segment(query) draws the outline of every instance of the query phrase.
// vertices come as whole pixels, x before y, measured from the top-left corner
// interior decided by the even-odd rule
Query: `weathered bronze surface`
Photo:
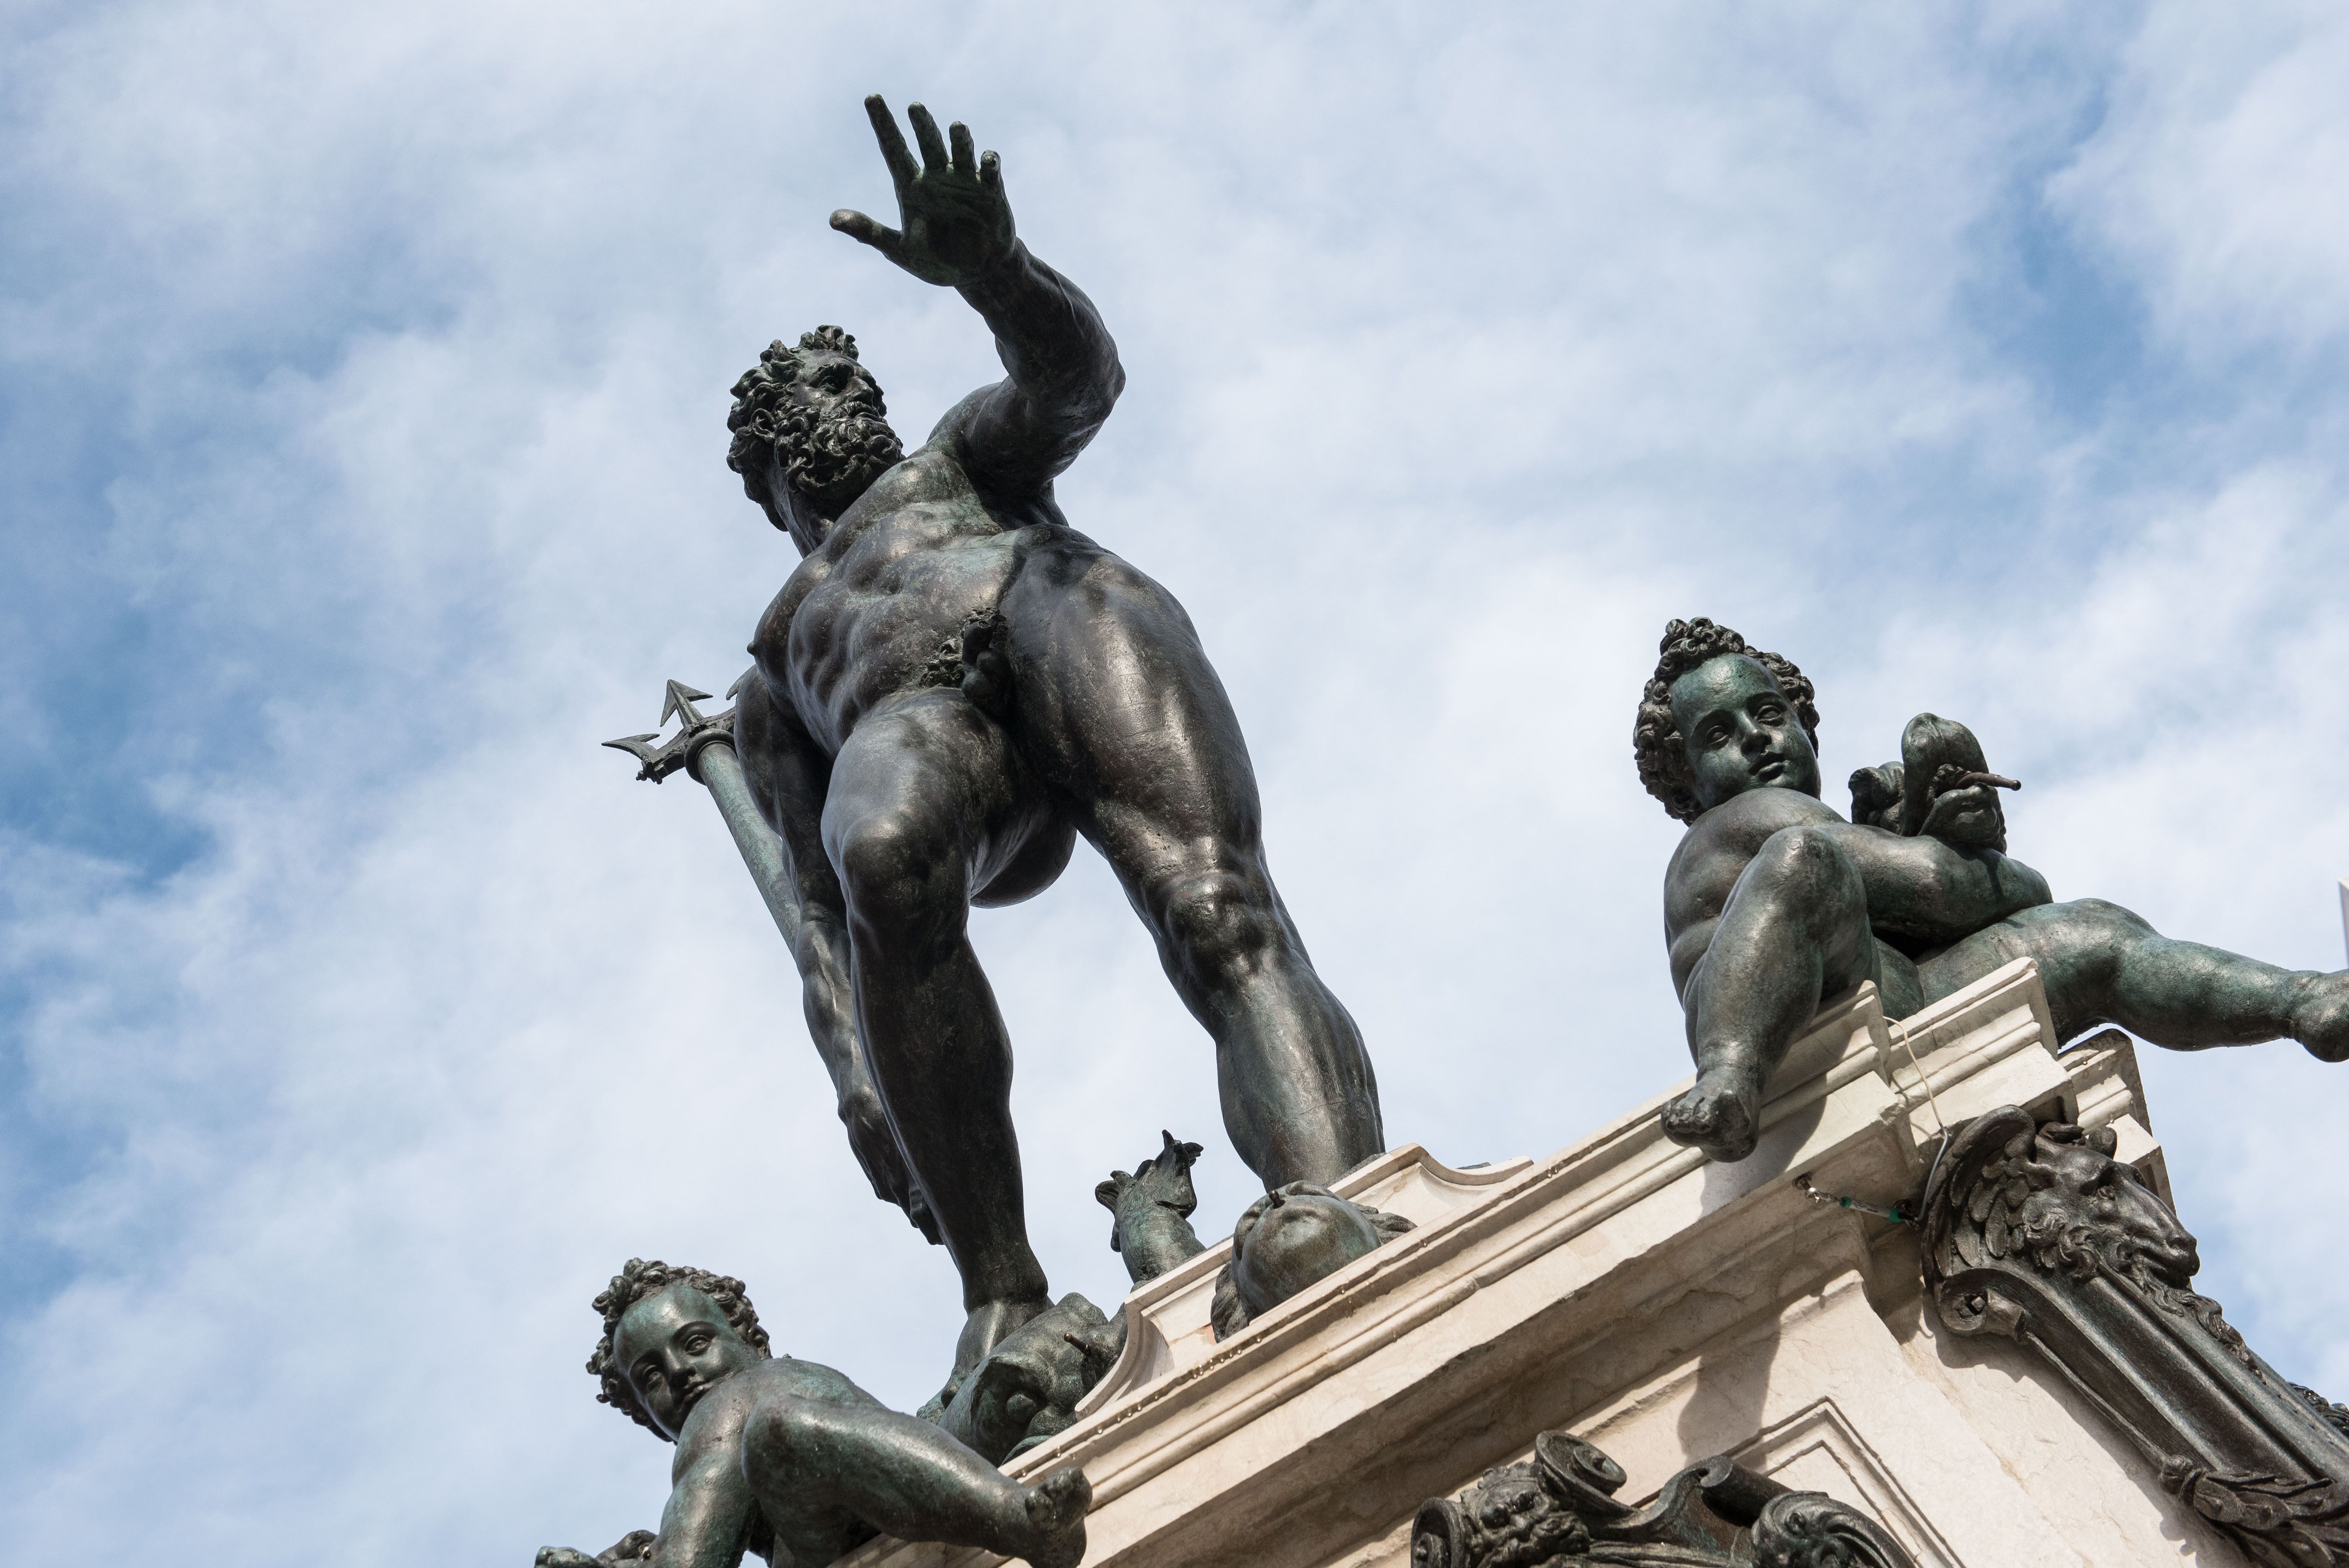
[[[2219,1305],[2189,1288],[2199,1264],[2196,1243],[2158,1195],[2115,1157],[2115,1135],[2063,1124],[2037,1125],[2026,1111],[2009,1106],[1974,1119],[1936,1163],[1923,1205],[1925,1280],[1940,1321],[1955,1334],[2006,1336],[2035,1352],[2152,1463],[2163,1490],[2233,1539],[2253,1561],[2286,1568],[2349,1563],[2349,1413],[2278,1376],[2223,1319]]]
[[[1295,1182],[1276,1189],[1247,1208],[1236,1224],[1230,1260],[1218,1274],[1211,1303],[1211,1322],[1218,1342],[1236,1334],[1255,1317],[1414,1227],[1409,1219],[1359,1204],[1311,1183]]]
[[[732,726],[749,789],[780,841],[800,916],[794,946],[811,1031],[830,1068],[853,1147],[879,1194],[930,1216],[962,1274],[967,1318],[955,1361],[957,1378],[1050,1298],[1026,1231],[1005,1026],[966,935],[968,908],[1032,897],[1058,877],[1081,834],[1107,859],[1152,934],[1175,989],[1213,1038],[1227,1128],[1239,1154],[1268,1184],[1333,1179],[1384,1147],[1375,1082],[1354,1023],[1314,972],[1264,863],[1257,792],[1237,722],[1186,614],[1163,587],[1068,525],[1052,485],[1108,418],[1124,374],[1092,303],[1019,242],[996,153],[976,155],[969,132],[909,108],[919,160],[878,98],[866,102],[902,214],[897,229],[844,210],[832,222],[924,282],[955,288],[986,322],[1009,376],[960,401],[910,454],[885,423],[883,397],[847,334],[831,326],[771,346],[736,385],[730,464],[804,557],[757,625]]]
[[[978,1453],[933,1423],[892,1411],[833,1368],[770,1354],[767,1336],[739,1281],[701,1271],[633,1259],[595,1303],[605,1330],[587,1367],[603,1384],[599,1397],[678,1447],[669,1497],[657,1534],[636,1531],[595,1558],[562,1547],[542,1550],[538,1568],[585,1568],[593,1563],[657,1563],[664,1568],[733,1563],[747,1551],[777,1563],[816,1568],[884,1532],[897,1538],[980,1547],[1045,1568],[1075,1568],[1083,1556],[1090,1486],[1075,1466],[1056,1470],[1030,1489],[1010,1480]]]
[[[1096,1199],[1113,1214],[1111,1247],[1121,1254],[1134,1285],[1147,1282],[1206,1249],[1188,1220],[1198,1203],[1189,1171],[1202,1151],[1199,1144],[1177,1141],[1170,1131],[1162,1131],[1162,1152],[1140,1163],[1132,1174],[1119,1170],[1095,1188]]]
[[[1124,1346],[1126,1327],[1123,1315],[1112,1320],[1082,1295],[1070,1294],[999,1340],[976,1367],[920,1412],[991,1462],[999,1464],[1073,1425],[1075,1406],[1109,1370]]]
[[[1412,1540],[1412,1568],[1530,1568],[1582,1561],[1636,1568],[1914,1568],[1913,1559],[1874,1521],[1821,1493],[1795,1491],[1719,1456],[1674,1475],[1648,1507],[1635,1509],[1615,1500],[1627,1477],[1601,1449],[1559,1430],[1537,1438],[1534,1461],[1495,1469],[1455,1498],[1429,1500],[1417,1512]]]
[[[1633,742],[1642,780],[1674,817],[1690,824],[1665,872],[1665,925],[1672,973],[1698,1070],[1695,1086],[1663,1113],[1670,1136],[1728,1161],[1753,1151],[1764,1084],[1822,999],[1873,980],[1889,1016],[1901,1019],[2020,956],[2036,960],[2060,1038],[2110,1022],[2158,1045],[2184,1050],[2292,1037],[2327,1062],[2349,1057],[2349,973],[2294,972],[2161,934],[2134,913],[2098,899],[2056,903],[2040,873],[2005,854],[2006,826],[1997,790],[2014,782],[1989,773],[1975,738],[1962,725],[1920,714],[1903,737],[1903,760],[1853,775],[1854,822],[1823,804],[1814,740],[1818,720],[1811,683],[1783,656],[1753,649],[1734,632],[1702,619],[1670,624],[1639,709]]]

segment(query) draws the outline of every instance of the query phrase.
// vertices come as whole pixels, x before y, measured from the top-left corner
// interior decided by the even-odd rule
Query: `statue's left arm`
[[[1079,288],[1031,254],[1018,238],[994,151],[974,159],[972,136],[959,122],[950,126],[951,148],[922,105],[906,111],[923,154],[918,165],[886,107],[877,95],[865,101],[899,201],[902,228],[893,230],[854,210],[834,212],[832,225],[881,252],[904,269],[933,284],[955,287],[989,325],[1008,378],[972,394],[947,414],[933,438],[947,442],[981,488],[1012,498],[1038,493],[1073,460],[1106,419],[1124,383],[1115,346],[1092,304]]]

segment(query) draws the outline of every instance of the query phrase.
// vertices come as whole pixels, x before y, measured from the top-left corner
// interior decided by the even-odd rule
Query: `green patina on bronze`
[[[2060,1039],[2109,1022],[2158,1046],[2188,1050],[2291,1037],[2327,1062],[2349,1057],[2349,973],[2295,972],[2159,934],[2135,913],[2097,899],[2056,903],[2042,875],[2009,855],[2000,789],[2015,782],[1988,772],[1981,748],[1966,727],[1927,713],[1907,727],[1901,760],[1853,775],[1855,822],[1823,804],[1815,738],[1819,720],[1811,684],[1789,660],[1752,647],[1736,633],[1703,618],[1670,624],[1637,714],[1633,744],[1643,783],[1688,830],[1665,872],[1666,938],[1698,1072],[1695,1086],[1663,1112],[1670,1135],[1728,1161],[1753,1152],[1765,1080],[1823,999],[1872,980],[1890,1017],[1901,1019],[2021,956],[2036,960]]]

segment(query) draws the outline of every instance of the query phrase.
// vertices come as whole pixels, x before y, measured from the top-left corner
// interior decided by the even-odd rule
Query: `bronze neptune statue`
[[[955,288],[988,325],[1008,376],[958,402],[910,454],[885,423],[882,395],[847,334],[830,326],[770,347],[735,387],[730,466],[803,558],[758,624],[735,714],[736,740],[754,799],[782,841],[803,918],[796,952],[811,1031],[831,1070],[853,1146],[877,1191],[931,1221],[960,1272],[968,1316],[956,1354],[957,1377],[1049,1301],[1046,1277],[1027,1240],[1006,1028],[966,934],[968,908],[1028,899],[1055,881],[1081,834],[1113,868],[1184,1002],[1213,1037],[1226,1127],[1244,1161],[1268,1184],[1330,1181],[1384,1147],[1373,1074],[1353,1021],[1316,974],[1265,866],[1257,792],[1237,718],[1185,611],[1160,585],[1068,524],[1052,486],[1106,420],[1124,379],[1113,345],[1091,301],[1018,240],[997,157],[911,106],[918,160],[878,97],[866,103],[899,201],[899,228],[843,210],[831,222],[924,282]]]
[[[2349,973],[2294,972],[2161,934],[2134,913],[2098,899],[2055,903],[2042,875],[2007,855],[2000,786],[1965,727],[1922,714],[1908,727],[1901,762],[1853,775],[1855,822],[1821,802],[1813,684],[1786,658],[1752,648],[1734,632],[1702,618],[1670,624],[1637,715],[1634,748],[1643,783],[1688,830],[1665,872],[1665,938],[1698,1071],[1694,1087],[1663,1112],[1669,1135],[1726,1161],[1753,1152],[1764,1081],[1823,998],[1873,980],[1889,1016],[1900,1019],[2023,955],[2037,961],[2059,1039],[2112,1022],[2161,1047],[2188,1050],[2291,1037],[2326,1062],[2349,1057]]]

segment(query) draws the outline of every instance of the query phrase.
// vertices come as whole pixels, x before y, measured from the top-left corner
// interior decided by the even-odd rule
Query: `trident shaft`
[[[802,923],[801,903],[789,872],[781,841],[759,813],[744,776],[733,733],[734,710],[705,717],[696,705],[709,696],[674,679],[667,681],[660,726],[676,717],[681,727],[667,742],[657,745],[658,730],[602,743],[630,753],[641,762],[637,779],[658,783],[680,769],[705,786],[714,800],[781,934],[795,954]]]

